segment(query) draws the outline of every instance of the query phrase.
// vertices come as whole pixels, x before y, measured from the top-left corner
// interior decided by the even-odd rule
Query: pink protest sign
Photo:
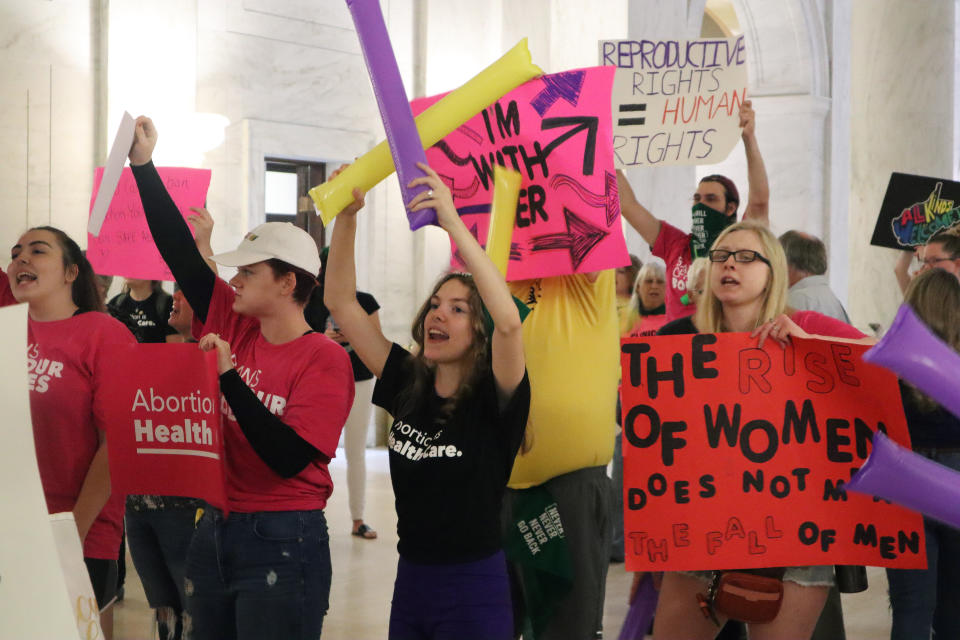
[[[87,255],[96,273],[104,275],[116,275],[140,279],[173,281],[173,277],[155,246],[146,221],[135,180],[129,168],[124,168],[98,237],[88,233]],[[184,217],[191,214],[189,207],[203,207],[211,178],[211,170],[171,167],[158,167],[158,172],[173,200]],[[100,186],[104,169],[99,166],[95,171],[93,192],[91,198],[91,210]]]
[[[610,100],[613,77],[612,67],[596,67],[543,76],[514,89],[428,150],[427,159],[452,190],[455,205],[469,230],[484,244],[487,236],[494,185],[494,166],[499,165],[521,172],[522,178],[506,280],[516,280],[602,270],[621,266],[629,261],[620,223],[618,195],[613,160]],[[413,101],[411,107],[417,115],[443,96],[434,96]],[[452,267],[463,268],[454,245]]]

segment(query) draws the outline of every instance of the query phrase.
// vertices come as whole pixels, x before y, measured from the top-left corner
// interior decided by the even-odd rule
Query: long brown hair
[[[918,274],[911,282],[905,294],[905,302],[911,306],[918,316],[936,336],[945,342],[955,351],[960,352],[960,281],[952,274],[941,269],[929,269]],[[910,384],[911,394],[918,408],[928,413],[937,407],[937,403]]]
[[[432,396],[436,365],[423,356],[425,337],[424,323],[431,306],[431,301],[445,283],[451,280],[457,280],[469,289],[467,299],[470,313],[470,322],[473,334],[470,346],[463,359],[471,364],[461,380],[460,386],[456,393],[447,400],[441,413],[440,420],[445,421],[453,412],[460,400],[470,395],[477,380],[491,369],[489,340],[484,326],[482,301],[471,274],[452,272],[442,277],[437,283],[415,317],[411,329],[411,333],[417,347],[409,362],[412,383],[399,395],[394,415],[408,414],[419,410]]]
[[[91,311],[105,312],[105,306],[100,296],[95,273],[91,265],[77,243],[63,231],[51,226],[37,226],[28,231],[42,230],[52,233],[56,238],[63,255],[62,261],[65,270],[69,270],[73,265],[77,266],[78,273],[71,286],[71,299],[81,313]]]

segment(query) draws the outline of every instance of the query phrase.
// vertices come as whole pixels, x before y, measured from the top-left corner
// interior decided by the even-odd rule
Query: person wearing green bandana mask
[[[652,253],[665,261],[667,278],[666,309],[668,322],[692,314],[694,306],[681,301],[686,291],[686,276],[691,263],[697,256],[703,256],[723,229],[737,221],[737,212],[740,201],[739,193],[733,181],[725,176],[714,174],[702,178],[693,197],[691,233],[686,233],[671,224],[656,217],[638,201],[624,174],[617,171],[622,215],[651,247]],[[742,218],[769,226],[769,188],[766,171],[755,134],[755,115],[750,101],[746,100],[741,106],[739,114],[742,137],[747,162],[749,191],[747,204]]]

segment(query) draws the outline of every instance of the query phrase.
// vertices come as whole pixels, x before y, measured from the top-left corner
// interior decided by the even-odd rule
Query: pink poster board
[[[454,202],[465,224],[483,245],[486,240],[494,189],[493,168],[498,164],[521,172],[522,178],[506,280],[517,280],[603,270],[627,264],[629,260],[620,222],[618,194],[613,159],[610,101],[614,67],[595,67],[542,76],[516,88],[426,151],[428,161],[453,191]],[[435,96],[412,101],[413,112],[417,115],[443,96]],[[454,270],[464,268],[454,245],[452,263]]]
[[[173,277],[155,246],[145,218],[141,201],[133,175],[129,168],[124,168],[98,237],[88,233],[87,255],[96,273],[103,275],[113,275],[140,279],[173,281]],[[191,214],[190,206],[200,207],[204,205],[211,178],[211,170],[171,167],[158,167],[158,172],[173,200],[184,217]],[[101,183],[104,169],[100,166],[95,170],[93,190],[91,198],[91,211]]]

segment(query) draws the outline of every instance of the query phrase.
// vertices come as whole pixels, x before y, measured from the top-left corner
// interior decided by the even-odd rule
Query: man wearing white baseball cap
[[[195,638],[285,639],[319,637],[328,605],[331,577],[329,542],[323,509],[333,488],[328,468],[353,400],[354,385],[349,356],[335,342],[311,330],[302,313],[320,269],[320,260],[312,237],[289,223],[265,223],[252,230],[234,251],[211,256],[216,263],[239,268],[229,284],[215,276],[197,251],[188,228],[150,160],[158,136],[150,119],[137,118],[135,140],[129,156],[153,239],[195,312],[193,331],[203,350],[216,350],[221,391],[229,520],[218,509],[208,508],[198,523],[187,559],[186,604]]]
[[[260,225],[246,235],[236,250],[215,255],[211,258],[220,265],[238,267],[272,259],[283,261],[302,270],[316,278],[321,268],[321,263],[315,242],[311,236],[301,229],[288,222],[268,222]]]

